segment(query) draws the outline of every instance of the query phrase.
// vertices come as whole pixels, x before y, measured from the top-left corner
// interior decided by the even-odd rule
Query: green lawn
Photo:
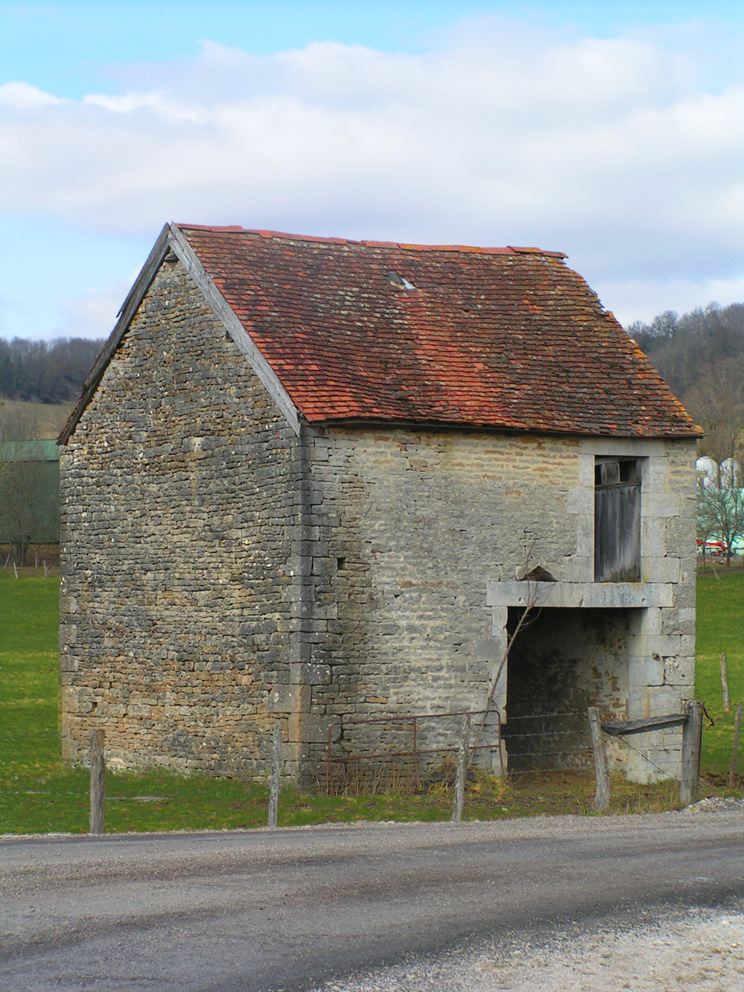
[[[59,758],[58,716],[57,613],[58,579],[23,575],[17,581],[9,571],[0,571],[0,832],[86,832],[88,819],[88,777],[85,769],[67,767]],[[267,820],[267,790],[265,784],[197,775],[183,776],[156,769],[144,774],[107,774],[106,829],[113,832],[128,831],[232,828],[262,826]],[[304,794],[294,789],[282,790],[279,820],[281,825],[360,820],[439,820],[450,816],[451,800],[448,790],[429,796],[328,796]],[[508,815],[508,807],[495,805],[491,792],[471,793],[467,816]],[[577,804],[589,805],[589,783],[584,794],[576,797]]]
[[[87,770],[69,768],[58,759],[57,579],[23,575],[17,581],[10,572],[0,570],[0,832],[86,832],[88,815]],[[266,823],[267,789],[262,783],[154,771],[144,774],[108,774],[107,780],[106,829],[113,832],[130,831],[256,827]],[[698,694],[717,723],[704,736],[704,768],[721,774],[729,762],[733,716],[722,717],[718,658],[721,649],[728,652],[732,702],[744,699],[744,573],[721,573],[701,578],[699,590],[698,649]],[[549,813],[592,812],[592,777],[566,773],[514,776],[508,781],[482,779],[473,783],[467,795],[466,818],[489,818]],[[425,795],[321,796],[284,788],[281,796],[279,821],[282,826],[361,820],[444,820],[451,814],[451,790],[441,785]],[[613,782],[613,812],[671,808],[676,804],[676,786],[672,782],[648,787],[631,786],[618,776]]]
[[[727,769],[730,761],[735,706],[737,702],[744,702],[744,570],[719,567],[714,574],[699,575],[698,582],[696,696],[705,703],[707,711],[715,721],[715,727],[706,727],[703,740],[703,769],[713,774],[721,774]],[[726,651],[728,658],[729,686],[732,709],[730,714],[723,714],[719,658],[722,651]],[[744,757],[740,767],[744,773]]]

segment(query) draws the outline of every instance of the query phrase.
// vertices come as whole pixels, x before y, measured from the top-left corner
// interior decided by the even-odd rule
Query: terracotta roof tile
[[[215,228],[178,225],[216,285],[279,378],[298,410],[309,422],[386,421],[593,435],[638,436],[694,436],[699,430],[652,365],[579,275],[563,264],[564,254],[520,247],[486,248],[452,245],[427,246],[313,237],[231,227]],[[412,283],[413,289],[389,277],[390,272]]]

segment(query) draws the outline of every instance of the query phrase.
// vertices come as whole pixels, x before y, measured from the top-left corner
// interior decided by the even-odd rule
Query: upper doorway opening
[[[595,461],[594,577],[596,582],[640,581],[641,576],[641,467],[639,459],[608,457],[597,457]]]

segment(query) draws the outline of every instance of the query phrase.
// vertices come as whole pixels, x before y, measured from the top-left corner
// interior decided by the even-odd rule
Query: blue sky
[[[743,3],[516,3],[480,2],[252,3],[242,3],[0,3],[0,229],[7,252],[0,282],[0,336],[106,335],[129,285],[165,219],[401,240],[534,244],[562,250],[625,322],[671,309],[744,299],[744,137]]]

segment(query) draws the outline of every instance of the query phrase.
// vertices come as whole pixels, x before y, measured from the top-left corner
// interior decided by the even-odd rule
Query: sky
[[[659,312],[744,301],[744,6],[737,2],[533,2],[422,0],[229,2],[8,3],[0,2],[0,338],[104,337],[160,229],[167,220],[405,242],[538,246],[563,252],[621,321],[648,320]]]

